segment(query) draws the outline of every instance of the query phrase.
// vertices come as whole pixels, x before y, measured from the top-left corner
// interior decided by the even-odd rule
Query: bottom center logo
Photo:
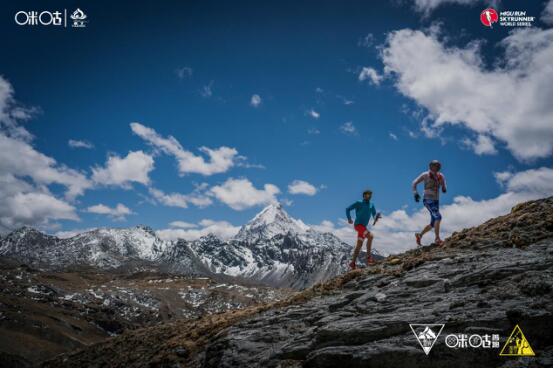
[[[426,355],[428,355],[431,350],[444,327],[444,324],[409,324],[412,331],[416,338],[420,344]]]

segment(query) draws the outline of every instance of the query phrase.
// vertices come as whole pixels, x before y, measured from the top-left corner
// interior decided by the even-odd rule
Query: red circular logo
[[[498,14],[496,10],[492,8],[487,8],[481,12],[480,18],[481,22],[484,26],[491,27],[492,27],[493,24],[498,22]]]

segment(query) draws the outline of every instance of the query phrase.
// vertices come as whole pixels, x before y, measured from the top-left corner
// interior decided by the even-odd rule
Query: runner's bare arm
[[[417,185],[422,182],[424,181],[424,173],[421,173],[412,183],[412,190],[415,195],[417,192]]]

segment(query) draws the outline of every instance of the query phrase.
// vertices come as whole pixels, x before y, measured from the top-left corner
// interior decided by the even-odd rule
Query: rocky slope
[[[443,249],[431,246],[390,257],[373,267],[346,274],[306,290],[282,302],[230,312],[193,321],[184,321],[131,332],[81,351],[60,356],[48,362],[48,366],[280,366],[394,367],[519,366],[552,366],[552,235],[553,221],[552,198],[519,204],[507,215],[493,219],[480,226],[455,233],[446,241]],[[449,348],[445,343],[445,336],[451,334],[499,334],[499,347],[504,347],[506,338],[516,324],[520,325],[536,355],[532,357],[499,357],[500,348]],[[427,357],[409,328],[409,323],[446,324],[444,330]]]
[[[233,282],[217,282],[208,278],[190,278],[170,274],[145,272],[133,274],[118,274],[94,269],[59,272],[40,271],[24,265],[15,264],[5,259],[0,259],[0,364],[7,366],[30,366],[58,354],[83,347],[110,337],[115,337],[127,331],[186,318],[195,319],[213,314],[278,300],[286,296],[289,292],[265,287],[239,285]]]
[[[0,256],[12,258],[34,267],[52,270],[60,270],[72,266],[91,266],[105,270],[136,271],[163,271],[190,276],[234,277],[275,287],[304,288],[337,275],[346,270],[352,247],[329,233],[320,233],[305,225],[302,221],[291,218],[280,205],[269,205],[241,229],[232,240],[224,241],[212,235],[193,241],[180,240],[176,242],[162,241],[150,227],[140,226],[127,229],[101,228],[63,239],[47,235],[27,227],[16,230],[0,240]]]

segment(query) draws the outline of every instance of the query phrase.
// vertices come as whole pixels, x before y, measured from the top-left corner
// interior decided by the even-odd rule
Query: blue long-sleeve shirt
[[[366,226],[367,226],[369,222],[371,217],[375,218],[376,210],[373,203],[368,201],[362,201],[358,201],[346,208],[346,216],[348,220],[351,220],[351,211],[355,210],[356,215],[354,223],[356,225],[360,224]]]

